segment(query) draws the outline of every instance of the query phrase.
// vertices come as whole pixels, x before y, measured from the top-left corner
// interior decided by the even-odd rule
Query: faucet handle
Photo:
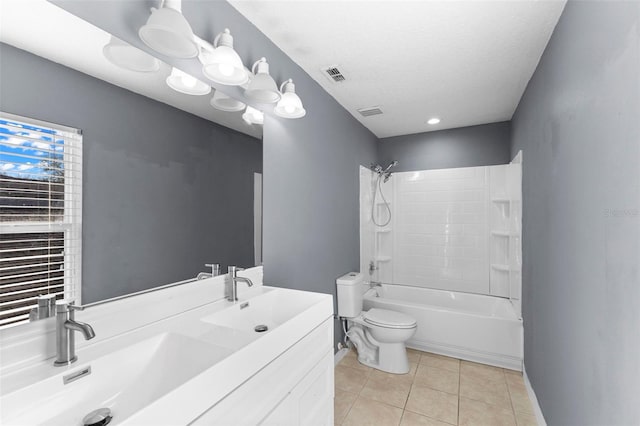
[[[211,272],[213,277],[220,275],[220,264],[218,263],[213,263],[211,264],[205,264],[205,267],[209,267],[212,268],[212,272]]]
[[[242,271],[245,269],[243,268],[232,265],[229,265],[228,268],[228,273],[234,275],[236,271],[237,272]]]
[[[57,313],[62,313],[74,310],[84,311],[85,307],[80,305],[75,305],[75,300],[71,299],[59,299],[61,300],[57,300],[55,304]]]

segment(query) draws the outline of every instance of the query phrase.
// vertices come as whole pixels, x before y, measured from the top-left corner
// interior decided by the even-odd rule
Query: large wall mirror
[[[228,265],[248,267],[261,263],[261,185],[262,159],[261,126],[244,122],[241,112],[217,111],[211,104],[216,91],[193,96],[172,90],[166,82],[173,68],[159,60],[151,72],[134,72],[119,68],[105,58],[102,48],[111,41],[111,35],[44,0],[4,0],[0,28],[0,110],[6,113],[0,122],[0,202],[2,235],[0,243],[0,327],[25,321],[37,295],[48,292],[63,296],[65,276],[77,281],[83,305],[190,279],[207,270],[205,264],[218,263],[223,273]],[[74,260],[69,231],[56,232],[56,211],[63,216],[71,213],[73,204],[65,197],[76,188],[81,196],[81,257]],[[70,158],[80,158],[81,174],[70,175]],[[81,150],[72,151],[74,143],[80,143]],[[67,285],[68,295],[74,297],[72,286]],[[48,133],[49,126],[61,134]],[[71,187],[75,179],[80,186]]]

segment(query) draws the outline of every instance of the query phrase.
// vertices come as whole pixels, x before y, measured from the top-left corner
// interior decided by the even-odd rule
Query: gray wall
[[[569,1],[512,121],[512,154],[524,150],[523,203],[523,308],[525,332],[525,366],[547,421],[551,425],[640,425],[640,113],[640,3]]]
[[[409,171],[448,168],[506,164],[510,162],[510,121],[497,123],[392,137],[380,139],[378,145],[378,161],[385,166],[395,159],[399,161],[395,171]]]
[[[203,263],[253,265],[253,173],[262,170],[262,145],[259,140],[220,126],[179,110],[4,44],[0,44],[0,109],[7,112],[83,129],[83,298],[85,303],[193,277],[205,268]]]

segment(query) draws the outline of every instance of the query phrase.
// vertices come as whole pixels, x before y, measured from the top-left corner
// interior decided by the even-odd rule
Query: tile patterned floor
[[[521,373],[508,370],[409,349],[408,353],[411,369],[407,375],[397,375],[385,373],[360,364],[354,351],[350,351],[335,368],[335,424],[347,426],[361,425],[390,426],[412,426],[416,425],[437,426],[459,425],[464,426],[537,426]]]

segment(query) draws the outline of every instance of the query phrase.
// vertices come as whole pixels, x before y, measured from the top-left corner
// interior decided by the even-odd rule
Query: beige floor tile
[[[513,374],[507,373],[505,371],[505,379],[508,385],[511,385],[525,387],[524,379],[523,379],[522,375]]]
[[[423,353],[423,352],[414,349],[408,348],[407,349],[407,356],[409,360],[409,362],[419,363],[420,358]]]
[[[453,394],[458,394],[459,386],[459,373],[454,371],[445,370],[445,369],[431,367],[425,364],[422,364],[418,366],[415,378],[414,383],[426,386],[434,389]]]
[[[536,415],[530,414],[520,413],[516,413],[516,422],[517,426],[538,426],[537,420],[535,416]]]
[[[459,426],[516,426],[515,419],[512,410],[498,407],[478,401],[472,400],[460,397]]]
[[[415,383],[412,387],[405,409],[409,411],[439,420],[448,423],[457,424],[458,408],[458,396],[435,390]]]
[[[431,367],[440,368],[456,372],[460,370],[460,360],[458,359],[448,357],[435,354],[427,353],[423,353],[420,359],[420,364],[424,364]]]
[[[334,402],[334,423],[338,425],[342,423],[346,416],[356,399],[358,395],[354,393],[346,392],[338,389],[335,391]]]
[[[371,368],[359,362],[357,358],[357,352],[352,349],[344,356],[338,365],[344,366],[368,372],[372,369]]]
[[[484,402],[507,409],[511,409],[511,402],[507,386],[505,381],[492,381],[476,375],[468,375],[462,368],[460,376],[460,396],[466,398]]]
[[[513,408],[516,413],[533,414],[533,410],[532,405],[530,401],[528,393],[524,384],[520,384],[516,383],[514,384],[508,383],[508,388]]]
[[[335,388],[344,391],[358,394],[366,382],[368,377],[368,372],[363,371],[339,365],[335,367]]]
[[[450,424],[446,423],[424,416],[414,413],[408,411],[404,411],[401,421],[400,426],[450,426]]]
[[[513,370],[504,368],[503,371],[505,374],[506,375],[512,375],[522,377],[522,372],[520,371]]]
[[[461,375],[474,376],[485,380],[505,382],[505,374],[502,368],[495,367],[491,366],[467,361],[461,361],[460,371]]]
[[[403,410],[399,408],[388,405],[359,396],[353,405],[343,423],[344,426],[370,425],[371,426],[397,426],[400,422]]]
[[[394,382],[408,382],[409,384],[413,383],[415,371],[417,364],[410,364],[411,368],[410,372],[406,374],[394,374],[381,371],[382,370],[374,369],[372,370],[368,377],[377,380],[388,380]]]
[[[391,375],[380,377],[372,375],[360,393],[361,396],[401,408],[404,408],[413,382],[407,377],[398,376],[394,377]]]

